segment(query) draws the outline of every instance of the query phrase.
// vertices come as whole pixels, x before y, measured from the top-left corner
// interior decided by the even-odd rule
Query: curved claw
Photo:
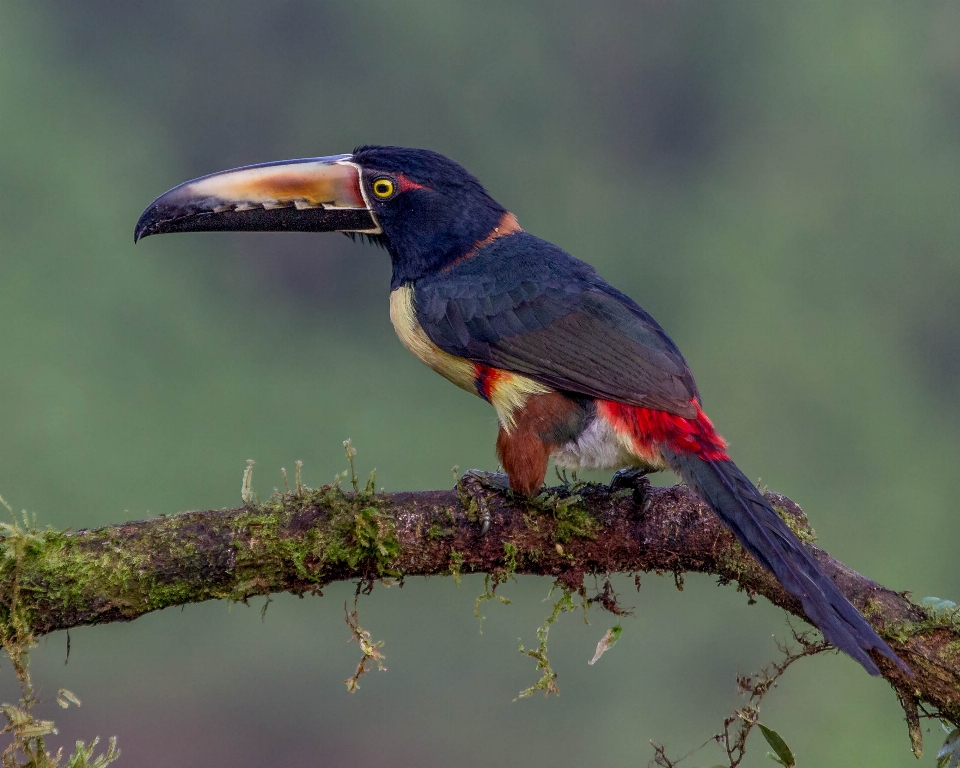
[[[647,496],[651,485],[646,476],[652,471],[638,467],[627,467],[616,472],[611,479],[609,486],[611,491],[624,490],[632,490],[634,503],[640,510],[641,514],[645,513],[649,508],[652,500]]]
[[[499,492],[510,489],[508,477],[504,474],[471,469],[464,472],[459,482],[470,497],[476,508],[477,517],[481,525],[480,536],[485,535],[489,530],[491,522],[491,516],[489,507],[486,501],[485,491],[490,490]]]

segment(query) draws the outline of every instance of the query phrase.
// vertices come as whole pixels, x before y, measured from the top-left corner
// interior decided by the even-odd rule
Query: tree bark
[[[162,608],[213,599],[240,600],[276,592],[315,593],[333,581],[470,573],[492,574],[495,583],[513,573],[549,576],[567,589],[581,591],[584,575],[645,572],[704,572],[768,600],[806,621],[799,603],[747,554],[707,507],[685,487],[653,488],[644,480],[622,489],[598,485],[549,489],[534,501],[518,499],[492,482],[473,477],[453,490],[374,494],[371,488],[345,492],[337,486],[299,490],[233,509],[184,513],[75,532],[11,530],[3,540],[0,582],[0,638],[22,639],[78,626],[129,620]],[[951,609],[938,611],[912,603],[906,595],[878,585],[808,543],[818,563],[913,671],[912,680],[880,655],[874,658],[913,721],[918,709],[960,725],[960,623]],[[803,539],[813,538],[801,509],[786,497],[770,492],[766,496]],[[482,519],[490,518],[489,532],[481,535]]]

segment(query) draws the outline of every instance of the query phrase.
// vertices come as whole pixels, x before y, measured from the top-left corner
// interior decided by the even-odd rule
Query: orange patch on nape
[[[496,226],[487,236],[477,241],[473,246],[469,252],[443,267],[444,272],[448,271],[458,264],[471,258],[477,254],[479,250],[488,245],[498,238],[517,233],[523,231],[519,224],[515,215],[509,212],[505,212]]]
[[[609,421],[618,433],[628,435],[632,440],[635,452],[642,457],[660,454],[660,446],[666,447],[678,454],[692,454],[706,460],[730,460],[726,450],[726,441],[717,433],[710,420],[694,398],[691,402],[696,411],[697,417],[690,419],[661,410],[628,405],[612,401],[597,400],[598,414]]]
[[[523,231],[519,224],[515,215],[509,212],[505,212],[495,228],[484,238],[476,242],[467,258],[474,254],[482,248],[497,239],[508,235]]]
[[[576,436],[583,428],[584,406],[558,392],[530,396],[524,405],[514,413],[514,426],[508,431],[501,425],[497,440],[497,455],[510,480],[511,488],[516,492],[528,495],[534,495],[544,483],[550,455],[564,443]]]

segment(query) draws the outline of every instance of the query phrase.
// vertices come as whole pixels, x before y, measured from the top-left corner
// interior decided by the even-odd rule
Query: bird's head
[[[392,258],[395,286],[438,270],[465,256],[500,227],[516,228],[515,221],[465,168],[434,151],[384,146],[362,146],[352,154],[269,163],[220,172],[186,182],[161,195],[142,213],[135,230],[135,241],[153,234],[199,231],[283,231],[342,232],[355,237],[358,233],[387,248]]]

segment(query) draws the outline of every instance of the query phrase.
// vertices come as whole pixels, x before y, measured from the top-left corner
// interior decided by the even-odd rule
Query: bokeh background
[[[374,467],[387,490],[451,487],[451,466],[494,468],[494,412],[420,366],[395,340],[387,315],[389,264],[384,252],[332,235],[202,235],[153,238],[133,247],[133,224],[152,198],[186,178],[252,162],[346,152],[361,143],[392,143],[437,149],[465,164],[531,230],[590,262],[654,314],[686,353],[712,415],[747,473],[800,502],[829,552],[890,587],[956,599],[960,591],[960,470],[960,6],[951,4],[289,2],[4,2],[0,7],[0,494],[47,525],[78,528],[168,512],[237,505],[245,459],[257,459],[254,484],[265,495],[300,458],[309,484],[320,485],[345,468],[341,440],[353,438],[362,474]],[[627,577],[616,583],[634,612],[617,647],[592,668],[585,663],[611,618],[566,615],[550,633],[562,697],[511,700],[537,677],[532,661],[517,653],[549,611],[547,581],[523,578],[502,588],[512,606],[488,605],[482,635],[471,608],[482,586],[476,578],[415,580],[360,600],[361,622],[385,643],[389,672],[367,676],[353,697],[342,686],[360,655],[342,619],[353,586],[333,585],[322,598],[278,597],[261,623],[259,606],[198,605],[74,633],[68,665],[64,633],[45,638],[33,657],[45,713],[58,719],[62,741],[117,734],[126,766],[329,766],[646,765],[653,738],[677,756],[707,739],[736,705],[735,677],[777,657],[772,637],[788,634],[783,614],[704,577],[688,577],[685,591],[651,574],[637,593]],[[914,765],[893,692],[844,657],[799,663],[763,706],[763,720],[781,732],[805,766]],[[61,712],[51,702],[61,685],[80,695],[84,707]],[[745,766],[769,765],[757,734]],[[712,766],[721,756],[709,747],[688,762]],[[4,666],[0,696],[15,696],[9,667]],[[943,738],[933,726],[925,766]]]

